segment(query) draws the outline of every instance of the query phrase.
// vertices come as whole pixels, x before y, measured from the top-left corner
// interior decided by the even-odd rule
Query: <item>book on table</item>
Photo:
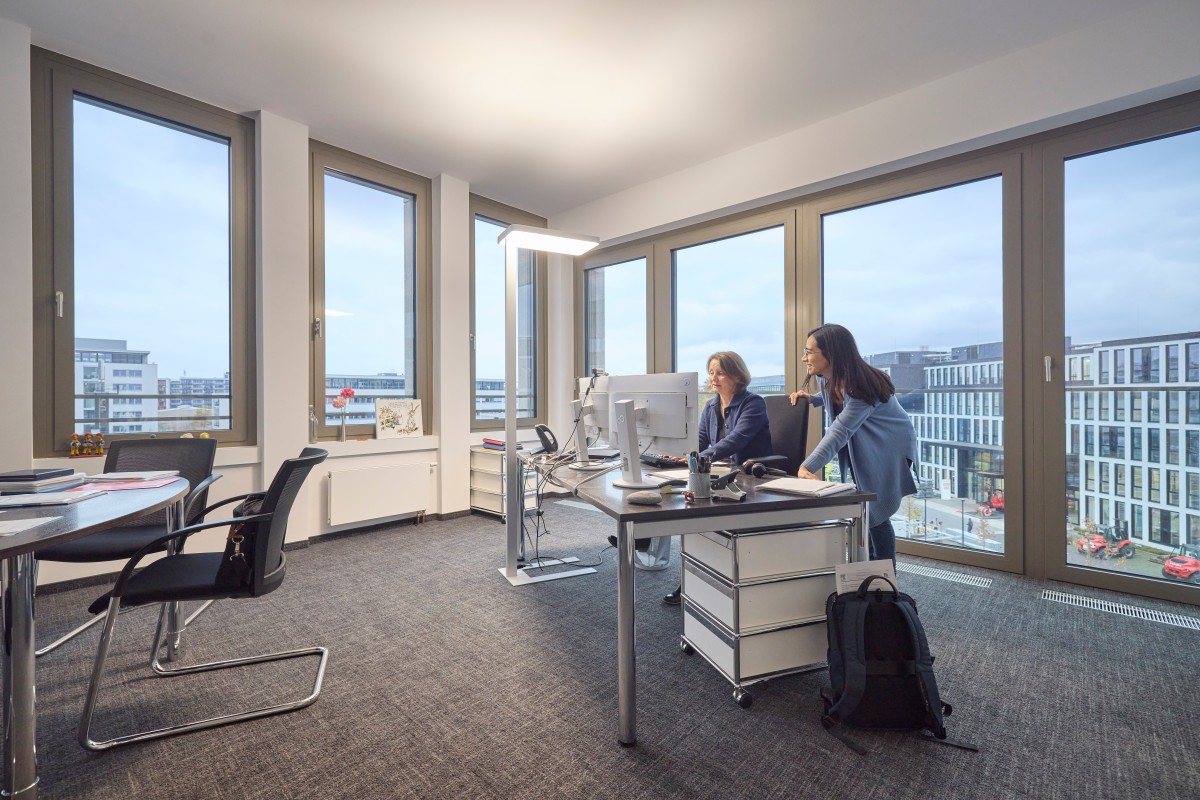
[[[762,484],[758,488],[762,490],[800,496],[819,497],[851,491],[857,488],[855,484],[798,478],[779,478]]]
[[[49,469],[36,469],[20,470],[0,473],[0,483],[28,483],[76,475],[74,468],[51,468]]]
[[[44,506],[72,504],[89,498],[101,495],[106,492],[102,489],[87,489],[74,492],[56,492],[36,494],[28,494],[6,495],[0,496],[0,509],[30,506]]]
[[[126,472],[116,472],[104,473],[87,477],[88,483],[115,482],[148,481],[174,477],[178,475],[178,470],[158,470],[156,471]]]
[[[53,492],[81,485],[85,482],[86,476],[82,473],[76,473],[70,470],[70,474],[60,476],[27,481],[8,481],[0,482],[0,495]]]

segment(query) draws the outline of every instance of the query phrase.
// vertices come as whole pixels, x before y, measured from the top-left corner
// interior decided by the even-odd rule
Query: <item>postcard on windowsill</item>
[[[377,399],[375,403],[376,439],[384,439],[423,436],[421,401],[414,399],[393,399],[389,400]]]
[[[836,592],[840,594],[857,591],[863,581],[872,576],[882,576],[896,584],[896,577],[893,562],[888,559],[861,562],[857,562],[835,566],[835,582]],[[873,581],[869,589],[891,590],[883,581]]]

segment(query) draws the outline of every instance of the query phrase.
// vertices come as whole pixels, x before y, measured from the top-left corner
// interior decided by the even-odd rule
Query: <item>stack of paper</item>
[[[86,479],[89,483],[146,481],[173,477],[178,475],[178,470],[159,470],[157,471],[129,472],[116,472],[106,473],[90,476]]]
[[[34,470],[11,472],[0,474],[0,495],[53,492],[83,484],[85,476],[70,469],[56,469],[54,470]]]
[[[758,487],[762,490],[802,496],[818,497],[855,490],[857,487],[852,483],[841,483],[811,479],[793,478],[782,478],[767,482]]]
[[[0,496],[0,509],[27,506],[38,506],[61,505],[69,504],[100,495],[105,493],[103,489],[85,489],[71,492],[56,492],[36,494],[24,494]]]

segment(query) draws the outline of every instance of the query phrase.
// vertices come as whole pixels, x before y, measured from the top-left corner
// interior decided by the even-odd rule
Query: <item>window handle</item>
[[[55,313],[57,318],[63,318],[64,314],[64,291],[55,291]]]
[[[1045,380],[1048,383],[1052,382],[1052,357],[1048,355],[1044,356]]]
[[[318,317],[314,319],[312,325],[312,330],[314,338],[321,338],[323,334],[322,333],[322,319]]]

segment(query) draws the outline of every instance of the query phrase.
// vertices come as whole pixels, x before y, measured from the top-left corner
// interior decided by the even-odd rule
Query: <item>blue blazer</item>
[[[725,412],[726,436],[718,441],[717,436],[720,408],[720,396],[708,400],[701,414],[699,428],[699,455],[715,459],[731,458],[736,463],[773,454],[765,401],[759,396],[744,389],[735,394]]]
[[[801,466],[816,474],[837,455],[844,476],[848,469],[859,489],[878,495],[870,505],[870,526],[882,524],[897,511],[903,497],[915,493],[917,489],[913,472],[918,460],[915,431],[910,419],[894,395],[885,403],[872,404],[852,396],[846,396],[844,408],[834,416],[824,381],[818,377],[820,393],[811,397],[812,405],[826,408],[826,433]]]

